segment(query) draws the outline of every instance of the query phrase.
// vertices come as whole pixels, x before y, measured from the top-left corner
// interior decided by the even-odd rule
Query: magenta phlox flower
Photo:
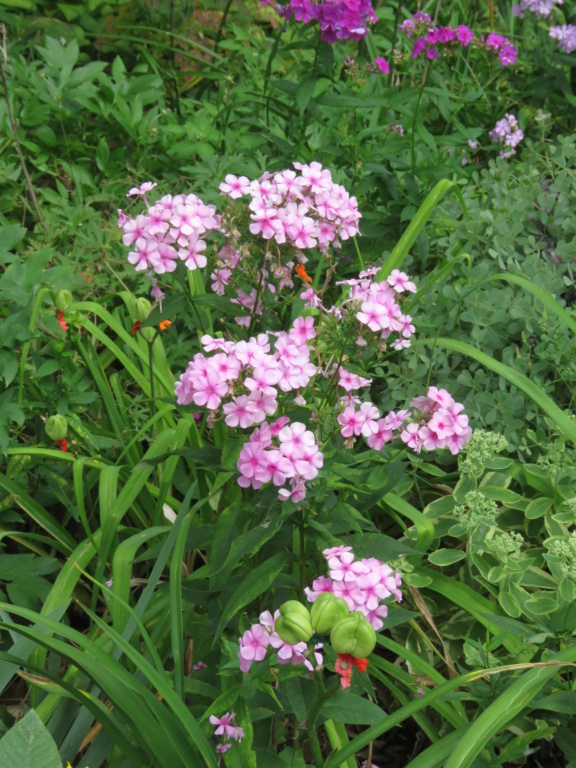
[[[381,57],[377,57],[374,61],[375,64],[378,69],[385,74],[390,74],[390,67],[389,63],[385,59]]]

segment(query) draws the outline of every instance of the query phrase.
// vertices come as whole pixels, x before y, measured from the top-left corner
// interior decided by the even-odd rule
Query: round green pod
[[[353,612],[336,623],[331,632],[330,639],[332,646],[337,653],[345,654],[349,654],[357,658],[366,658],[373,651],[376,644],[376,634],[374,629],[361,612]]]

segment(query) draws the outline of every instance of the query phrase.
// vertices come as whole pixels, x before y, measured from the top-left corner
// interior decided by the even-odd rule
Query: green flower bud
[[[67,431],[67,421],[62,415],[53,415],[48,418],[45,426],[45,430],[49,438],[54,441],[62,440],[66,437]]]
[[[56,292],[54,299],[55,306],[59,311],[64,312],[69,309],[73,302],[73,296],[69,290],[64,289]]]
[[[137,297],[133,296],[128,303],[128,307],[131,318],[135,321],[144,322],[150,312],[152,306],[150,301],[143,297]]]
[[[280,615],[275,623],[275,630],[281,639],[286,643],[292,645],[302,642],[308,642],[314,633],[310,621],[310,615],[306,607],[297,601],[291,600],[283,604],[280,608]]]
[[[333,628],[330,637],[331,643],[336,653],[346,654],[350,654],[358,658],[366,658],[373,651],[376,644],[376,634],[374,629],[361,612],[354,612],[337,622]]]
[[[318,596],[312,606],[310,613],[312,626],[315,631],[320,634],[324,634],[329,633],[337,622],[341,619],[345,618],[349,613],[349,609],[345,599],[336,597],[332,592],[324,592]]]

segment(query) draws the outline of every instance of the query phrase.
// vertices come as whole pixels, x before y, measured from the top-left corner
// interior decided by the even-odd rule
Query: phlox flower
[[[267,630],[259,624],[255,624],[250,629],[245,631],[243,635],[239,640],[240,648],[238,655],[240,662],[242,671],[247,672],[254,661],[259,661],[263,660],[266,654],[266,650],[271,641]]]
[[[227,713],[220,718],[211,715],[209,718],[210,723],[216,727],[214,734],[216,736],[222,736],[227,739],[234,739],[239,741],[244,737],[244,733],[243,729],[235,725],[235,712]]]
[[[249,194],[250,182],[248,178],[244,176],[237,177],[229,173],[225,178],[224,182],[220,184],[219,188],[222,194],[231,198],[232,199],[237,199],[245,195]]]

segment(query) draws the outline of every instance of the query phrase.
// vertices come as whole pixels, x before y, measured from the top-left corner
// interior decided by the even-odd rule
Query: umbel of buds
[[[300,642],[308,642],[314,633],[311,623],[310,613],[304,605],[295,600],[289,600],[280,607],[280,616],[276,619],[275,626],[275,630],[281,640],[291,645],[295,645]]]
[[[312,629],[319,634],[326,634],[330,632],[338,621],[349,615],[349,609],[347,603],[343,598],[338,598],[331,592],[324,592],[317,598],[313,604],[310,612]]]
[[[66,437],[67,431],[67,420],[61,415],[57,414],[49,417],[45,425],[45,431],[49,438],[54,441],[61,441]]]
[[[374,629],[361,612],[357,611],[351,613],[346,617],[337,622],[334,626],[331,632],[330,639],[331,644],[337,654],[349,654],[357,658],[367,658],[373,650],[376,644],[376,634]]]

